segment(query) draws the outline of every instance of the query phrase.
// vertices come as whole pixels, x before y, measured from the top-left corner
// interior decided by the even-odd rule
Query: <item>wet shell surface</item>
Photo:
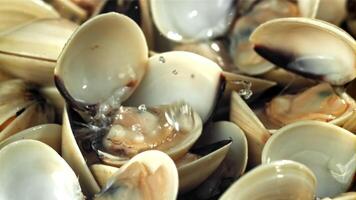
[[[188,103],[198,113],[205,123],[213,111],[219,93],[220,91],[221,69],[217,64],[206,58],[189,52],[179,51],[173,51],[160,54],[157,54],[149,58],[147,70],[142,82],[133,95],[124,103],[131,106],[137,106],[144,104],[147,106],[163,105],[182,100]]]
[[[314,200],[314,192],[316,185],[316,179],[313,173],[305,166],[299,163],[291,161],[279,161],[264,165],[258,166],[246,174],[234,183],[218,200],[258,200],[262,199],[267,200],[274,200],[278,199],[289,200],[301,199],[306,200]]]
[[[262,163],[269,163],[274,161],[287,159],[296,161],[302,163],[311,169],[318,180],[317,193],[317,197],[332,197],[346,191],[350,186],[356,170],[356,136],[346,130],[329,123],[314,121],[301,121],[285,126],[274,133],[264,147],[262,155]]]
[[[235,4],[233,0],[218,0],[196,1],[176,1],[150,0],[150,7],[153,19],[153,20],[159,31],[166,37],[173,41],[186,42],[190,42],[200,40],[204,40],[224,34],[227,30],[229,25],[233,19],[235,14]]]
[[[143,33],[135,22],[126,16],[115,13],[107,13],[93,18],[87,21],[81,26],[76,31],[65,46],[58,60],[55,70],[55,82],[60,92],[69,103],[76,108],[81,109],[87,109],[91,106],[99,106],[100,104],[111,105],[124,101],[134,90],[140,82],[145,72],[148,56],[148,50]]]
[[[325,81],[333,85],[343,85],[353,80],[356,76],[356,65],[355,50],[356,42],[350,35],[341,29],[333,25],[323,21],[305,18],[284,18],[280,19],[271,20],[259,26],[252,34],[250,39],[254,46],[255,51],[263,57],[276,65],[308,77]],[[339,49],[336,51],[333,49]]]
[[[27,199],[33,199],[44,200],[48,199],[59,200],[65,199],[78,200],[83,200],[84,198],[79,185],[77,177],[69,166],[53,149],[41,142],[33,140],[24,140],[12,143],[1,149],[0,154],[1,169],[0,176],[0,181],[2,182],[2,186],[0,189],[0,199],[7,199],[18,200]]]
[[[117,170],[108,181],[106,185],[101,192],[94,197],[95,200],[122,199],[134,199],[141,200],[139,199],[166,200],[172,200],[176,199],[178,192],[178,174],[176,166],[169,156],[161,151],[152,150],[141,153],[134,157],[127,163]]]

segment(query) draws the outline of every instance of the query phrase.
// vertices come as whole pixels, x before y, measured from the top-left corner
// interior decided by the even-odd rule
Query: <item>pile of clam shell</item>
[[[102,0],[0,0],[0,112],[0,200],[105,200],[128,199],[167,200],[184,199],[211,200],[356,200],[356,80],[356,2],[351,0]]]

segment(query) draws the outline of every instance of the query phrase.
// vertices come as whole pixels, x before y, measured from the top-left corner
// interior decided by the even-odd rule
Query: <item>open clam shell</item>
[[[46,123],[50,123],[54,121],[54,110],[42,96],[38,92],[36,86],[30,84],[24,81],[20,80],[8,80],[0,83],[0,96],[2,97],[0,103],[0,108],[1,112],[0,119],[0,141],[5,139],[14,134],[20,131],[36,125]]]
[[[144,104],[150,106],[169,104],[183,99],[187,103],[192,106],[194,110],[198,112],[204,123],[208,119],[214,108],[218,95],[220,91],[221,69],[216,63],[206,58],[193,53],[180,51],[173,51],[154,55],[149,58],[147,72],[144,77],[142,82],[134,93],[125,103],[126,105],[137,106]]]
[[[77,143],[71,126],[70,117],[68,113],[66,108],[63,114],[63,125],[62,148],[62,153],[63,157],[69,164],[77,174],[81,177],[80,181],[82,186],[87,189],[86,193],[91,196],[97,193],[99,189],[98,185],[90,171]],[[177,137],[173,137],[171,141],[166,141],[160,145],[159,145],[161,141],[157,141],[158,145],[154,145],[149,148],[156,148],[161,150],[165,152],[170,156],[175,159],[177,159],[185,155],[193,144],[199,137],[201,133],[202,129],[202,122],[198,114],[194,112],[191,117],[193,119],[186,119],[194,122],[191,130],[187,133],[176,133],[181,135]],[[117,159],[117,157],[121,158],[121,157],[106,151],[96,149],[96,153],[98,153],[100,159],[105,163],[109,163],[119,167],[118,163],[121,165],[127,162],[130,157],[123,157],[126,159]],[[123,138],[118,135],[119,139],[123,139],[125,143],[130,140],[130,135],[125,136],[129,138]],[[119,133],[114,130],[113,130],[113,134]],[[174,115],[174,117],[181,117],[183,116]],[[142,113],[144,111],[140,111],[138,114]],[[128,129],[132,127],[123,127]],[[171,113],[165,113],[169,115],[173,113]],[[115,130],[115,127],[110,128]],[[145,117],[143,120],[147,120]],[[129,134],[133,132],[128,132]]]
[[[178,174],[177,169],[173,161],[166,153],[154,150],[143,152],[134,157],[127,163],[117,170],[109,180],[101,192],[94,197],[95,200],[122,199],[133,199],[172,200],[176,199],[178,192]]]
[[[150,7],[154,23],[162,34],[170,40],[181,42],[190,42],[200,40],[204,40],[224,34],[227,30],[234,17],[236,9],[235,8],[235,2],[232,0],[219,0],[197,1],[174,1],[154,0],[150,0]]]
[[[269,21],[259,26],[252,34],[250,39],[254,46],[255,51],[266,59],[275,64],[286,69],[311,78],[327,81],[333,85],[343,85],[352,80],[356,77],[356,64],[355,51],[356,42],[349,34],[335,26],[326,22],[318,20],[305,18],[284,18]],[[338,48],[338,52],[333,50]],[[284,42],[288,39],[288,43]]]
[[[0,66],[3,71],[15,77],[18,77],[36,83],[44,85],[49,85],[53,84],[53,77],[54,67],[58,56],[64,45],[77,26],[71,22],[61,19],[40,19],[0,34]]]
[[[14,142],[25,139],[37,140],[42,142],[48,145],[60,154],[61,152],[61,126],[57,124],[42,124],[44,125],[40,125],[29,128],[19,132],[6,139],[1,142],[0,143],[0,149],[1,149],[7,145]]]
[[[270,132],[269,132],[247,104],[237,93],[233,91],[231,97],[230,116],[230,120],[242,129],[246,135],[248,143],[248,151],[249,163],[254,166],[261,163],[261,156],[263,147],[266,142],[270,136]]]
[[[236,127],[232,127],[228,122],[222,122],[213,126],[209,132],[212,133],[205,135],[199,142],[198,140],[199,145],[190,151],[193,153],[189,153],[182,158],[176,161],[179,177],[179,190],[182,194],[195,188],[204,181],[215,171],[225,158],[226,159],[227,164],[235,165],[232,167],[224,168],[224,173],[220,173],[214,177],[213,183],[208,186],[218,187],[217,184],[219,184],[221,179],[233,176],[233,177],[238,176],[244,171],[247,159],[247,149],[244,148],[246,144],[244,143],[243,136],[231,131],[236,131]],[[100,164],[95,164],[90,166],[93,173],[101,188],[108,180],[118,169],[118,168]],[[234,144],[234,148],[231,150],[232,144]],[[233,138],[233,143],[231,142],[231,138]],[[228,154],[230,158],[226,158]],[[192,173],[196,171],[200,173]]]
[[[16,27],[29,23],[34,20],[41,19],[58,18],[60,17],[56,10],[55,10],[50,6],[45,3],[41,0],[14,1],[12,0],[2,0],[0,3],[0,33],[5,32],[3,31],[8,31]]]
[[[129,18],[123,15],[115,13],[107,13],[95,17],[87,21],[74,33],[65,46],[59,58],[55,70],[55,82],[60,92],[70,105],[81,110],[87,110],[94,107],[94,113],[96,112],[95,108],[103,104],[111,106],[119,104],[127,98],[139,84],[145,72],[148,56],[148,51],[144,35],[136,23]]]
[[[288,125],[276,131],[267,142],[263,150],[262,157],[262,163],[269,163],[278,160],[293,160],[304,164],[312,170],[318,180],[317,197],[333,197],[347,190],[350,186],[356,170],[356,136],[346,130],[329,123],[314,121],[303,121]]]
[[[261,1],[254,6],[252,10],[247,14],[239,18],[235,23],[229,37],[231,41],[230,46],[230,54],[236,67],[243,73],[250,75],[258,75],[263,74],[271,70],[275,67],[272,63],[268,62],[257,54],[253,49],[253,44],[248,40],[253,30],[260,25],[260,24],[272,19],[284,17],[295,17],[299,15],[298,8],[296,4],[289,1],[279,0],[268,0],[266,1]]]
[[[248,148],[247,141],[246,137],[244,133],[238,126],[231,122],[227,121],[220,121],[212,124],[206,128],[206,130],[203,134],[202,138],[198,141],[196,146],[203,146],[216,141],[231,140],[231,144],[229,149],[224,159],[217,169],[213,170],[215,171],[193,192],[197,195],[196,196],[202,199],[207,199],[222,193],[229,185],[231,183],[237,179],[245,172],[247,164],[248,156]]]
[[[79,185],[77,177],[65,161],[51,148],[45,144],[34,140],[22,140],[10,144],[0,150],[0,161],[2,164],[0,174],[0,179],[2,183],[2,187],[0,189],[0,198],[17,200],[24,199],[47,199],[60,200],[64,199],[83,200],[84,198]]]
[[[293,200],[297,199],[310,200],[314,200],[314,192],[316,185],[316,179],[313,173],[305,166],[296,162],[290,161],[279,161],[257,167],[246,174],[234,183],[219,199],[222,200],[259,200],[257,199],[272,200],[280,199],[287,200]]]
[[[86,163],[86,161],[82,154],[74,136],[69,119],[68,113],[66,108],[64,108],[63,115],[62,138],[62,157],[69,165],[73,170],[78,177],[80,177],[79,181],[85,195],[91,197],[100,191],[99,186],[95,179]]]

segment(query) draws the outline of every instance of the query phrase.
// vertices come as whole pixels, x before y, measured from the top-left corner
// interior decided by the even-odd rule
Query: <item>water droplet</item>
[[[138,110],[142,112],[146,112],[147,110],[147,108],[145,104],[142,104],[138,106]]]
[[[252,83],[248,81],[240,80],[236,80],[238,81],[234,81],[234,84],[242,86],[242,90],[241,88],[238,92],[238,94],[241,96],[245,99],[249,99],[252,95],[253,93],[251,89]]]
[[[179,74],[178,73],[178,71],[176,69],[171,72],[175,75]]]
[[[165,112],[165,117],[167,121],[167,123],[173,127],[176,131],[189,130],[193,128],[194,126],[194,113],[191,106],[190,106],[186,103],[182,101],[174,103],[169,106],[168,106]]]
[[[162,56],[159,57],[159,62],[161,63],[165,63],[166,61],[164,57]]]

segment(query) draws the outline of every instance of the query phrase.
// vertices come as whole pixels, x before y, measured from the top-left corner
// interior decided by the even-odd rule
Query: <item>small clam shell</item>
[[[301,199],[306,200],[314,200],[314,192],[316,185],[316,179],[313,173],[305,166],[296,162],[290,161],[279,161],[264,165],[261,165],[250,171],[234,183],[218,200],[257,200],[261,199],[268,200],[274,200],[278,199],[289,200]]]
[[[263,147],[266,142],[270,136],[269,132],[246,103],[237,93],[233,91],[231,97],[230,116],[230,120],[238,126],[245,132],[248,143],[249,163],[254,166],[261,163],[261,156]]]
[[[126,104],[132,106],[137,106],[144,104],[147,106],[151,106],[169,104],[183,99],[186,102],[198,113],[204,122],[208,119],[214,108],[218,94],[220,89],[221,69],[217,64],[206,58],[189,52],[177,51],[173,51],[154,55],[149,58],[147,72],[144,77],[142,82],[135,92],[125,103]]]
[[[234,17],[235,11],[235,4],[233,0],[217,0],[195,1],[174,1],[154,0],[150,0],[150,7],[154,23],[162,34],[166,37],[174,41],[185,42],[190,42],[200,40],[204,40],[224,34],[227,30]]]
[[[45,3],[41,0],[28,0],[24,1],[12,0],[2,0],[0,3],[0,33],[2,33],[23,25],[29,23],[38,19],[51,19],[60,18],[59,14],[52,7]]]
[[[122,199],[134,199],[141,200],[139,199],[166,200],[174,200],[177,198],[178,190],[178,171],[172,159],[165,153],[155,150],[151,150],[140,153],[131,159],[131,160],[116,171],[108,181],[104,189],[94,197],[95,200]]]
[[[61,152],[61,126],[57,124],[42,124],[44,125],[40,125],[29,128],[19,132],[6,139],[1,142],[0,143],[0,149],[1,149],[7,145],[14,142],[25,139],[37,140],[42,142],[48,145],[53,148],[56,152],[60,154]]]
[[[77,5],[71,0],[43,0],[49,3],[59,12],[62,17],[77,23],[83,22],[88,16],[88,13],[83,9]]]
[[[76,142],[71,126],[69,119],[68,113],[66,108],[64,108],[63,114],[62,137],[62,157],[69,165],[72,168],[76,175],[80,177],[79,181],[85,195],[91,197],[100,191],[99,186],[95,179],[86,163],[86,161],[83,156]]]
[[[52,148],[41,142],[33,140],[22,140],[10,144],[0,150],[0,160],[1,164],[0,179],[2,186],[0,189],[0,199],[10,199],[14,200],[31,199],[47,199],[60,200],[64,199],[83,200],[84,198],[79,185],[77,177],[69,166]]]
[[[129,18],[123,15],[115,13],[107,13],[95,17],[85,22],[72,36],[62,51],[57,63],[55,70],[55,80],[57,87],[65,99],[73,106],[80,109],[86,109],[85,106],[95,106],[105,101],[122,102],[133,92],[140,82],[145,72],[148,56],[148,51],[145,39],[143,33],[135,22]]]
[[[53,77],[54,67],[58,56],[64,45],[76,27],[76,25],[68,21],[61,19],[41,19],[0,34],[0,40],[2,41],[0,44],[0,65],[2,70],[12,76],[40,84],[45,85],[49,85],[53,84]]]
[[[318,19],[329,22],[339,26],[342,22],[347,16],[347,4],[348,0],[336,0],[338,1],[330,0],[320,0],[315,18]],[[308,0],[303,0],[306,1]]]
[[[228,184],[240,177],[245,171],[246,169],[248,157],[248,148],[246,136],[243,132],[238,126],[231,122],[227,121],[220,121],[214,123],[206,128],[207,131],[203,134],[202,138],[197,145],[203,145],[208,144],[214,141],[217,141],[229,139],[232,141],[228,152],[221,164],[219,166],[194,192],[198,197],[204,199],[208,199],[217,194],[221,192],[222,188],[228,187]]]
[[[0,103],[0,113],[1,111],[0,120],[0,141],[5,139],[10,136],[20,131],[39,124],[48,123],[52,123],[54,120],[54,109],[45,101],[41,95],[39,95],[36,87],[22,80],[11,80],[0,82],[0,94],[1,98]]]
[[[184,193],[193,189],[196,187],[209,177],[218,167],[222,162],[226,156],[229,151],[231,145],[231,141],[223,146],[212,152],[194,161],[183,164],[178,167],[179,181],[179,191]],[[192,173],[194,172],[200,172],[198,173]]]
[[[120,169],[118,168],[103,164],[94,164],[90,166],[90,169],[94,176],[96,180],[100,187],[100,188],[104,188],[109,179]]]
[[[296,161],[304,164],[310,168],[315,174],[318,180],[317,197],[332,197],[344,192],[349,188],[356,170],[356,136],[346,130],[329,123],[314,121],[301,121],[286,126],[276,131],[267,142],[263,150],[262,157],[262,163],[269,163],[274,161],[287,159]]]
[[[305,18],[284,18],[269,21],[259,26],[252,34],[250,39],[254,46],[255,51],[266,59],[275,64],[286,69],[312,78],[326,81],[334,85],[343,85],[352,80],[356,77],[356,59],[355,55],[356,47],[356,42],[349,34],[335,26],[326,22],[318,20]],[[333,50],[338,48],[338,52]]]

